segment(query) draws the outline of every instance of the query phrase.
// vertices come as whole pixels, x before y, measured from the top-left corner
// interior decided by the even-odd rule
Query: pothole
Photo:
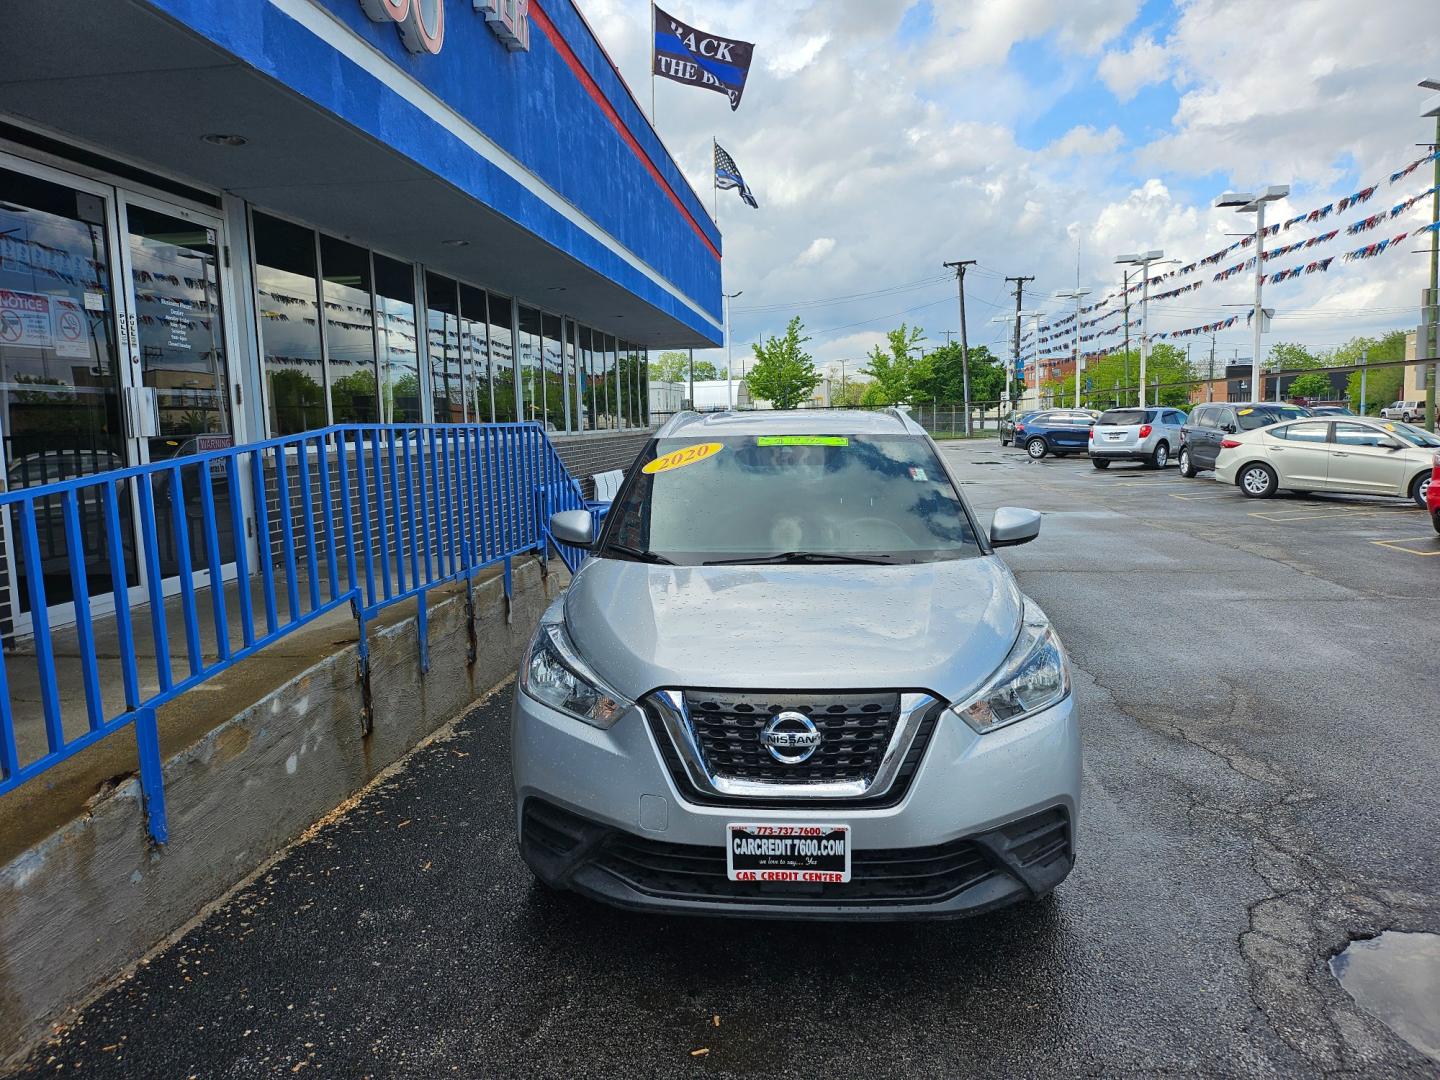
[[[1440,1061],[1440,934],[1387,931],[1372,939],[1353,941],[1345,950],[1330,959],[1330,971],[1360,1007],[1382,1021],[1402,1039],[1434,1060]]]

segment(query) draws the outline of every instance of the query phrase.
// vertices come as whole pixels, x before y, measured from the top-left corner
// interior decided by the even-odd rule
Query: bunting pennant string
[[[1179,330],[1158,333],[1152,336],[1161,339],[1209,334],[1218,332],[1233,327],[1238,321],[1239,316],[1237,315],[1217,322]]]
[[[1298,266],[1277,272],[1273,274],[1262,276],[1262,283],[1276,284],[1296,279],[1303,275],[1327,272],[1334,260],[1333,256],[1320,260],[1314,261],[1302,267]]]
[[[1415,235],[1432,232],[1440,230],[1440,220],[1426,225],[1419,228],[1414,231]],[[1403,234],[1401,238],[1403,239]]]
[[[1382,253],[1389,248],[1402,242],[1410,234],[1402,233],[1394,237],[1345,253],[1342,258],[1345,263],[1372,258]]]
[[[1440,149],[1411,163],[1403,169],[1390,175],[1388,182],[1392,185],[1412,173],[1421,165],[1436,160],[1440,155]]]

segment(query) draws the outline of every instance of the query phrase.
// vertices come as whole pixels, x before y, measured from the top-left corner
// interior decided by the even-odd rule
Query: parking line
[[[1252,512],[1248,515],[1277,523],[1301,523],[1320,520],[1361,519],[1391,516],[1409,516],[1416,512],[1408,509],[1379,509],[1367,510],[1335,507],[1285,511]]]
[[[1205,500],[1226,499],[1235,498],[1237,494],[1230,492],[1223,492],[1216,494],[1192,495],[1168,493],[1168,497],[1189,501]]]
[[[1440,557],[1440,547],[1426,551],[1417,551],[1401,545],[1425,542],[1433,545],[1440,541],[1440,536],[1424,536],[1413,538],[1405,538],[1393,540],[1371,540],[1371,544],[1414,555],[1420,557]]]

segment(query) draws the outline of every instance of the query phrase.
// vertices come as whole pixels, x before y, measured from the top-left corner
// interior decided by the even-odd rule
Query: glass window
[[[573,320],[567,320],[565,324],[566,336],[566,373],[567,395],[570,417],[569,431],[584,431],[586,426],[583,398],[584,375],[580,365],[579,328]]]
[[[1293,424],[1279,428],[1269,434],[1287,441],[1310,443],[1326,443],[1329,438],[1329,424],[1324,422],[1313,422]]]
[[[1130,408],[1132,409],[1115,409],[1109,410],[1102,414],[1097,423],[1102,425],[1119,426],[1132,426],[1155,422],[1155,410]]]
[[[544,411],[548,430],[559,431],[567,428],[563,357],[561,337],[561,320],[559,316],[544,314],[542,318],[543,336],[543,385],[545,402]]]
[[[253,214],[257,300],[260,317],[261,344],[267,396],[270,436],[277,437],[326,426],[326,412],[316,269],[315,235],[311,230],[257,212]]]
[[[467,423],[487,423],[493,421],[494,405],[491,394],[487,325],[487,305],[484,291],[461,283],[459,290],[460,312],[460,347],[463,366],[465,411]]]
[[[1440,447],[1440,436],[1414,425],[1400,422],[1391,422],[1384,425],[1384,429],[1403,441],[1413,446],[1432,448]]]
[[[616,428],[628,427],[626,412],[628,405],[628,388],[626,384],[629,368],[626,356],[628,346],[622,340],[616,340],[610,379],[612,387],[611,396]]]
[[[377,254],[373,257],[377,299],[379,355],[382,375],[382,417],[386,423],[416,423],[423,419],[413,274],[413,266]]]
[[[1309,415],[1306,411],[1296,407],[1267,406],[1263,407],[1252,407],[1239,410],[1239,426],[1241,430],[1251,430],[1271,425],[1283,421],[1296,419]]]
[[[325,338],[328,363],[333,423],[375,423],[379,418],[371,264],[368,250],[322,234],[320,242],[325,316]]]
[[[545,400],[541,391],[542,333],[542,320],[540,312],[522,305],[519,309],[519,332],[518,349],[525,420],[543,424],[545,420]]]
[[[160,438],[150,440],[151,460],[198,452],[200,435],[229,435],[230,421],[218,272],[218,247],[214,229],[132,204],[126,208],[127,235],[137,310],[138,332],[144,385],[156,388]]]
[[[1217,415],[1214,424],[1205,426],[1212,426],[1224,429],[1234,430],[1238,428],[1236,415],[1233,409],[1223,409]]]
[[[650,423],[649,367],[648,358],[648,349],[640,351],[639,376],[640,381],[639,400],[641,408],[640,419],[640,426],[648,428]]]
[[[600,555],[625,558],[627,553],[612,550],[619,546],[684,565],[762,560],[796,552],[899,564],[972,557],[981,553],[969,516],[928,441],[918,436],[779,437],[732,436],[713,439],[719,450],[686,466],[640,476],[611,513]],[[652,448],[655,459],[694,446],[694,437],[662,440]]]
[[[1190,423],[1194,426],[1210,428],[1215,428],[1218,424],[1219,409],[1211,408],[1197,409],[1192,415]]]
[[[603,361],[604,399],[603,404],[605,421],[601,426],[610,429],[619,428],[617,363],[618,351],[616,338],[606,335]]]
[[[4,439],[7,487],[19,489],[111,470],[126,465],[119,405],[117,344],[113,330],[114,305],[105,205],[101,197],[0,168],[0,433]],[[53,498],[36,502],[35,519],[40,551],[40,573],[49,605],[73,600],[61,499]],[[79,500],[87,588],[94,597],[113,590],[101,504],[84,494]],[[120,485],[121,541],[129,583],[137,581],[127,484]],[[15,560],[18,611],[30,609],[26,560]],[[18,510],[12,510],[12,525],[18,525]]]
[[[454,280],[426,272],[426,297],[428,313],[428,353],[433,401],[433,420],[437,423],[463,423],[465,416],[465,394],[462,380],[460,318],[458,286]]]
[[[599,393],[600,369],[596,348],[599,348],[600,336],[588,327],[580,327],[580,362],[585,369],[585,383],[582,388],[585,395],[585,427],[591,431],[596,431],[600,425]]]
[[[496,422],[506,423],[518,421],[517,392],[518,386],[516,378],[513,319],[514,307],[511,298],[488,293],[490,359]]]
[[[1393,445],[1394,441],[1383,431],[1366,425],[1351,423],[1335,423],[1335,442],[1347,446],[1382,447]],[[1290,426],[1289,431],[1320,425],[1296,424]]]

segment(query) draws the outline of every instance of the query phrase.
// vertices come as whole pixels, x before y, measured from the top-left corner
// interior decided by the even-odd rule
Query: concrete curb
[[[161,850],[148,841],[138,781],[126,780],[90,810],[0,868],[0,1063],[12,1063],[73,1009],[247,877],[297,837],[359,791],[472,702],[512,674],[538,617],[568,579],[559,563],[547,580],[537,561],[516,561],[512,622],[499,578],[475,586],[478,659],[467,665],[468,635],[463,591],[432,600],[429,616],[431,670],[421,675],[415,617],[372,631],[370,644],[375,726],[368,739],[361,736],[362,699],[353,644],[325,658],[164,762],[171,842]]]

